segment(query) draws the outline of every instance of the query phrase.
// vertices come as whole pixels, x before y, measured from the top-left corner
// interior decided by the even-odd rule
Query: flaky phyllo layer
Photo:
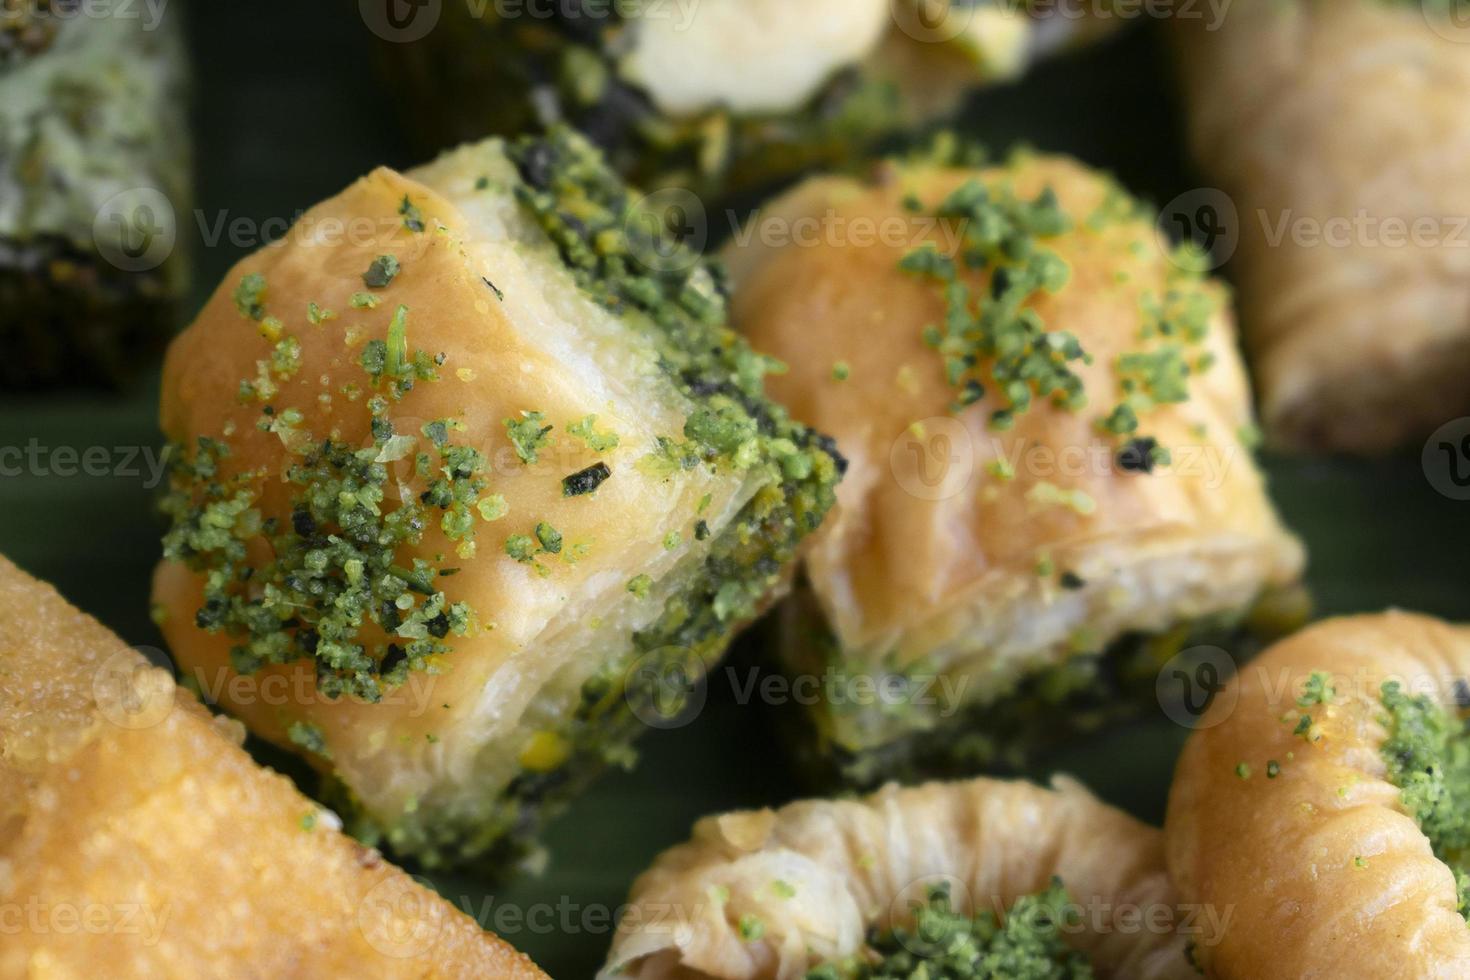
[[[514,853],[530,839],[548,804],[571,793],[606,760],[627,761],[632,737],[676,708],[680,687],[709,667],[737,628],[772,598],[800,539],[816,528],[832,501],[838,466],[822,440],[764,397],[761,380],[770,365],[727,330],[721,270],[680,248],[578,137],[564,134],[466,147],[406,176],[381,169],[303,216],[286,240],[242,262],[169,355],[162,421],[180,448],[156,593],[172,648],[205,690],[271,740],[303,749],[353,803],[361,829],[433,864]]]
[[[772,203],[729,254],[735,285],[734,321],[756,347],[793,366],[772,388],[794,414],[833,435],[851,467],[839,493],[839,507],[803,564],[809,591],[784,630],[788,669],[825,687],[813,719],[825,751],[859,756],[916,733],[935,733],[951,746],[998,716],[992,706],[1021,694],[1041,706],[1053,730],[1071,723],[1071,694],[1101,687],[1103,703],[1124,688],[1119,668],[1140,674],[1149,703],[1156,675],[1194,629],[1234,628],[1262,598],[1293,590],[1303,567],[1300,545],[1282,528],[1253,459],[1250,399],[1224,287],[1202,274],[1201,256],[1169,247],[1147,210],[1111,180],[1068,159],[1021,154],[999,167],[961,168],[924,161],[882,167],[871,180],[815,178]]]

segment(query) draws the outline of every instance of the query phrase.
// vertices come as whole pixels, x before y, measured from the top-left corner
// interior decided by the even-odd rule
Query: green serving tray
[[[260,243],[253,229],[273,220],[277,236],[293,215],[380,163],[405,166],[416,162],[373,67],[374,38],[348,4],[262,1],[250,4],[195,4],[189,14],[196,75],[197,214],[184,221],[197,275],[190,309],[197,308],[233,263]],[[725,674],[715,674],[704,710],[685,729],[648,732],[637,770],[609,773],[552,826],[545,872],[496,887],[464,875],[433,875],[431,881],[447,897],[532,956],[556,978],[592,977],[610,942],[613,916],[637,873],[662,849],[685,838],[696,817],[730,808],[780,804],[801,794],[775,735],[769,708],[739,703]],[[0,550],[134,643],[157,651],[163,644],[148,615],[149,580],[159,547],[149,466],[157,453],[156,375],[122,396],[67,394],[0,401]],[[1309,543],[1310,581],[1321,614],[1379,610],[1394,605],[1470,620],[1464,558],[1470,554],[1470,505],[1435,491],[1416,451],[1383,462],[1267,458],[1272,491],[1288,522]],[[1001,148],[1021,140],[1045,150],[1066,151],[1113,171],[1132,189],[1162,203],[1201,185],[1184,161],[1174,92],[1150,29],[1137,25],[1111,42],[1043,67],[1025,82],[984,93],[968,110],[965,132]],[[1107,799],[1148,820],[1161,819],[1175,754],[1188,732],[1159,713],[1154,718],[1059,752],[1035,772],[1071,771]],[[741,640],[732,661],[741,671],[759,658],[761,635],[758,629]]]

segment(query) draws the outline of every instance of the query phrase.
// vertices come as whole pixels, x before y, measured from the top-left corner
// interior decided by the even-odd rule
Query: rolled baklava
[[[1233,268],[1240,284],[1242,321],[1259,388],[1264,430],[1274,444],[1297,450],[1381,452],[1428,435],[1438,424],[1470,413],[1470,122],[1462,110],[1470,91],[1470,34],[1447,2],[1392,0],[1242,0],[1212,30],[1199,20],[1174,19],[1169,25],[1182,75],[1192,148],[1209,181],[1231,199],[1237,227],[1226,227],[1225,209],[1201,197],[1199,206],[1215,210],[1183,216],[1238,244]]]
[[[1147,211],[1113,181],[1068,159],[1020,153],[1003,166],[975,171],[915,164],[881,166],[871,180],[815,178],[768,205],[726,250],[735,286],[733,320],[755,347],[790,366],[771,386],[795,416],[833,435],[849,466],[836,510],[804,561],[804,584],[785,614],[782,660],[806,692],[816,761],[860,786],[892,775],[955,774],[1022,762],[1031,749],[1155,702],[1156,677],[1170,658],[1208,643],[1245,657],[1256,635],[1289,626],[1300,615],[1303,548],[1281,525],[1251,454],[1254,424],[1224,287],[1199,273],[1198,256],[1160,242]]]
[[[789,562],[832,503],[838,465],[823,440],[765,397],[762,377],[772,366],[726,327],[726,287],[717,266],[680,251],[580,137],[556,135],[467,146],[407,175],[381,168],[303,216],[286,240],[242,261],[167,355],[161,424],[176,448],[165,550],[154,588],[163,630],[187,676],[266,739],[300,750],[325,773],[354,830],[432,865],[475,859],[494,865],[526,848],[546,814],[608,762],[629,764],[632,737],[678,709],[675,700],[787,581]]]
[[[1168,866],[1186,901],[1233,911],[1232,921],[1217,944],[1200,950],[1200,961],[1211,978],[1267,980],[1312,976],[1354,978],[1470,976],[1470,821],[1470,742],[1465,721],[1470,692],[1470,629],[1421,615],[1392,612],[1328,620],[1273,646],[1222,692],[1179,758],[1165,825]]]
[[[970,0],[652,0],[648,2],[535,4],[447,4],[429,30],[415,23],[384,29],[395,85],[409,100],[406,114],[436,145],[566,121],[582,129],[605,149],[617,170],[645,187],[678,186],[706,196],[781,179],[811,165],[839,166],[885,137],[945,118],[981,83],[1017,76],[1030,62],[1050,51],[1093,37],[1120,23],[1116,18],[1062,16],[1052,3],[995,4]]]
[[[866,980],[967,977],[1013,980],[1082,980],[1093,977],[1141,980],[1195,977],[1189,946],[1210,943],[1219,922],[1187,921],[1163,866],[1162,834],[1097,800],[1071,779],[1057,778],[1053,789],[984,779],[903,789],[892,785],[865,799],[803,801],[782,808],[710,816],[696,823],[691,840],[664,852],[635,883],[602,978],[760,980]]]
[[[8,352],[0,364],[0,389],[28,388],[45,384],[116,383],[159,353],[172,333],[185,273],[177,216],[186,212],[189,168],[185,86],[186,66],[179,12],[164,4],[79,4],[53,0],[0,0],[0,338]]]
[[[239,724],[211,716],[172,676],[8,562],[0,558],[0,825],[0,976],[145,978],[374,976],[546,980],[531,962],[374,852],[342,834],[336,816],[301,795],[286,778],[257,766],[242,749]]]

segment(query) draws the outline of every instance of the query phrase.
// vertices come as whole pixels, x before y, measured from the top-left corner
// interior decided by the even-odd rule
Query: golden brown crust
[[[1221,693],[1179,759],[1165,826],[1169,868],[1186,900],[1232,911],[1230,927],[1217,945],[1200,947],[1199,953],[1214,978],[1310,978],[1462,977],[1470,974],[1470,930],[1458,912],[1454,874],[1431,853],[1430,843],[1401,803],[1400,791],[1385,778],[1382,683],[1398,679],[1410,694],[1428,694],[1442,703],[1453,697],[1454,683],[1470,670],[1470,630],[1423,616],[1395,612],[1325,621],[1280,643],[1250,665]],[[1327,704],[1298,705],[1306,681],[1315,671],[1330,674],[1334,694]],[[1302,714],[1310,715],[1313,728],[1295,735]],[[1280,774],[1268,779],[1267,765],[1275,761]],[[1248,779],[1236,774],[1241,762],[1249,767]]]
[[[1074,781],[1060,777],[1051,791],[1026,783],[983,779],[902,789],[892,784],[864,800],[809,800],[780,808],[709,816],[696,824],[691,841],[667,851],[636,881],[604,975],[656,980],[793,980],[823,962],[838,962],[862,952],[869,927],[887,927],[937,882],[948,882],[956,910],[1008,909],[1018,898],[1043,890],[1059,875],[1089,926],[1066,936],[1068,942],[1086,953],[1101,977],[1190,978],[1183,933],[1175,931],[1180,910],[1164,869],[1161,833],[1098,801]],[[740,920],[753,915],[765,926],[760,940],[742,939]],[[1128,928],[1120,916],[1142,914],[1163,927]]]
[[[805,568],[845,654],[869,661],[895,652],[903,664],[936,655],[941,668],[966,645],[987,649],[991,661],[1059,659],[1083,627],[1099,648],[1127,630],[1155,631],[1249,605],[1261,591],[1296,582],[1304,559],[1299,545],[1280,525],[1241,434],[1251,423],[1248,392],[1221,286],[1202,287],[1219,304],[1204,344],[1215,364],[1191,382],[1189,400],[1145,414],[1143,430],[1175,453],[1175,465],[1148,475],[1126,472],[1114,463],[1119,441],[1095,427],[1119,400],[1117,356],[1139,349],[1143,299],[1164,295],[1175,269],[1146,219],[1131,217],[1094,223],[1088,219],[1121,191],[1101,176],[1062,158],[1032,157],[985,172],[898,168],[873,185],[835,178],[811,180],[766,208],[747,242],[726,252],[737,285],[732,319],[757,347],[790,365],[770,386],[795,416],[833,435],[852,466],[838,490],[839,507],[821,531]],[[957,394],[944,377],[942,358],[922,341],[925,326],[943,321],[944,301],[934,283],[900,271],[899,260],[926,239],[951,252],[945,229],[930,229],[902,205],[911,191],[929,206],[977,176],[991,186],[1009,181],[1025,201],[1051,186],[1076,227],[1044,243],[1070,265],[1072,279],[1055,295],[1039,294],[1033,306],[1049,330],[1070,330],[1093,359],[1078,369],[1090,401],[1078,412],[1038,403],[1006,432],[989,431],[987,421],[998,405],[994,391],[956,417],[948,411]],[[1042,561],[1083,578],[1085,587],[1069,591],[1036,570]],[[1047,501],[1052,491],[1083,494],[1095,507],[1089,512]],[[1005,480],[989,470],[998,459],[1014,462],[1015,478]],[[838,361],[850,367],[846,381],[832,377]],[[975,272],[970,284],[983,291],[987,279]]]
[[[1240,239],[1235,267],[1241,286],[1241,313],[1257,374],[1264,426],[1271,441],[1290,448],[1382,452],[1470,409],[1470,230],[1470,128],[1462,108],[1470,89],[1470,51],[1463,28],[1420,4],[1357,0],[1304,0],[1292,3],[1243,0],[1214,28],[1199,19],[1173,18],[1170,26],[1186,88],[1194,152],[1211,179],[1235,203]]]
[[[299,794],[287,779],[260,767],[240,748],[230,723],[215,719],[159,669],[53,592],[0,558],[0,798],[0,977],[360,977],[545,979],[530,961],[369,849],[331,828],[336,818]]]
[[[513,779],[540,726],[556,724],[580,702],[580,684],[660,613],[662,593],[699,569],[707,547],[691,530],[701,514],[717,536],[755,490],[745,473],[700,467],[670,481],[637,465],[659,436],[680,440],[691,406],[658,367],[656,350],[579,291],[540,232],[518,210],[506,187],[515,173],[495,141],[458,150],[408,176],[382,168],[306,213],[285,241],[240,262],[168,353],[160,411],[166,435],[190,448],[196,437],[230,438],[226,472],[258,470],[261,513],[288,523],[294,487],[280,477],[296,460],[279,436],[257,430],[262,404],[235,395],[271,347],[236,307],[233,292],[247,273],[265,276],[265,306],[301,344],[301,368],[271,401],[276,410],[298,409],[304,430],[356,447],[369,444],[368,377],[358,363],[366,342],[384,339],[396,308],[408,307],[408,348],[446,356],[437,382],[421,382],[387,412],[398,432],[417,437],[422,424],[443,418],[462,422],[452,441],[479,449],[488,464],[486,492],[504,496],[508,514],[477,526],[477,552],[465,559],[434,525],[419,545],[399,549],[400,562],[443,555],[460,571],[441,582],[449,602],[468,602],[480,627],[453,642],[433,673],[416,672],[379,704],[319,695],[312,662],[268,667],[245,679],[230,669],[231,637],[195,626],[204,576],[175,561],[159,565],[153,595],[168,613],[162,628],[180,664],[255,732],[289,748],[288,725],[305,720],[321,729],[336,771],[375,817],[390,827],[404,812],[489,802]],[[563,558],[586,548],[581,559],[518,563],[504,551],[508,536],[532,533],[544,521],[565,535]],[[503,421],[540,411],[554,430],[534,466],[518,460]],[[355,309],[351,297],[367,291],[362,274],[383,253],[398,257],[401,269],[374,309]],[[593,496],[566,497],[561,480],[601,461],[613,474]],[[600,454],[566,433],[567,426],[590,415],[621,442]],[[410,232],[398,211],[405,196],[419,209],[427,231]],[[661,584],[642,602],[626,586],[641,573]],[[306,320],[312,302],[336,316],[315,326]],[[395,465],[395,477],[412,481],[412,457]],[[680,534],[680,547],[664,547],[670,533]]]

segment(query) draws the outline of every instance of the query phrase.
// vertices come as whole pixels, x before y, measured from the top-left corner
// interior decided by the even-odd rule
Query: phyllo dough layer
[[[239,724],[214,718],[168,674],[45,587],[0,558],[0,813],[0,977],[186,978],[260,976],[545,979],[531,962],[375,853],[339,832],[336,817],[299,794],[288,780],[256,765],[241,748]]]
[[[675,248],[633,208],[629,194],[579,138],[564,135],[466,147],[408,175],[381,169],[304,215],[285,242],[242,261],[169,354],[164,376],[163,429],[182,449],[169,508],[174,520],[155,586],[172,650],[203,689],[267,739],[303,750],[355,800],[356,827],[430,863],[507,857],[525,847],[551,803],[574,792],[605,761],[629,762],[628,741],[662,717],[673,681],[698,677],[783,583],[785,566],[830,505],[837,466],[818,438],[762,395],[766,363],[723,326],[725,299],[717,269]]]
[[[1395,611],[1325,620],[1272,647],[1223,690],[1180,756],[1164,822],[1169,870],[1188,901],[1234,910],[1231,926],[1200,958],[1210,977],[1232,980],[1281,980],[1309,976],[1344,978],[1450,978],[1470,975],[1470,899],[1470,753],[1465,714],[1470,692],[1470,627],[1412,613]]]
[[[1260,600],[1292,592],[1302,571],[1303,549],[1280,524],[1251,455],[1252,415],[1225,288],[1199,274],[1196,258],[1162,244],[1146,211],[1111,180],[1067,159],[1021,154],[1004,166],[978,170],[887,164],[869,181],[814,178],[771,204],[726,254],[736,286],[733,321],[756,348],[791,365],[771,386],[795,416],[830,432],[850,464],[835,512],[804,561],[807,590],[788,610],[784,660],[795,675],[819,679],[824,695],[812,714],[820,754],[861,784],[915,768],[933,773],[993,764],[1060,733],[1153,699],[1156,673],[1192,637],[1233,636]]]
[[[865,799],[803,801],[775,810],[737,812],[704,818],[695,826],[691,840],[667,851],[636,881],[603,976],[659,980],[791,980],[874,976],[1020,976],[992,958],[989,971],[980,969],[981,954],[1002,955],[996,943],[953,973],[923,961],[963,959],[964,939],[948,949],[943,939],[920,928],[906,934],[887,955],[890,971],[861,972],[882,957],[874,945],[891,945],[887,931],[912,920],[912,907],[940,888],[952,913],[969,919],[997,911],[1004,917],[1047,887],[1066,888],[1066,901],[1053,906],[1050,923],[1033,908],[1042,940],[1057,938],[1100,977],[1157,980],[1197,976],[1185,949],[1191,934],[1208,941],[1213,927],[1188,925],[1163,866],[1162,833],[1098,801],[1077,782],[1059,777],[1050,791],[1030,784],[983,779],[902,789],[893,784]],[[1079,977],[1093,973],[1049,970],[1026,976]],[[1129,928],[1125,916],[1147,916],[1149,928]]]
[[[1428,435],[1436,426],[1470,412],[1470,135],[1464,104],[1470,93],[1470,36],[1459,4],[1389,0],[1301,0],[1292,3],[1242,2],[1212,30],[1197,20],[1174,19],[1168,27],[1183,81],[1191,145],[1201,167],[1232,207],[1211,200],[1225,244],[1239,243],[1232,267],[1241,288],[1241,317],[1260,392],[1263,424],[1271,443],[1295,450],[1381,453]]]

